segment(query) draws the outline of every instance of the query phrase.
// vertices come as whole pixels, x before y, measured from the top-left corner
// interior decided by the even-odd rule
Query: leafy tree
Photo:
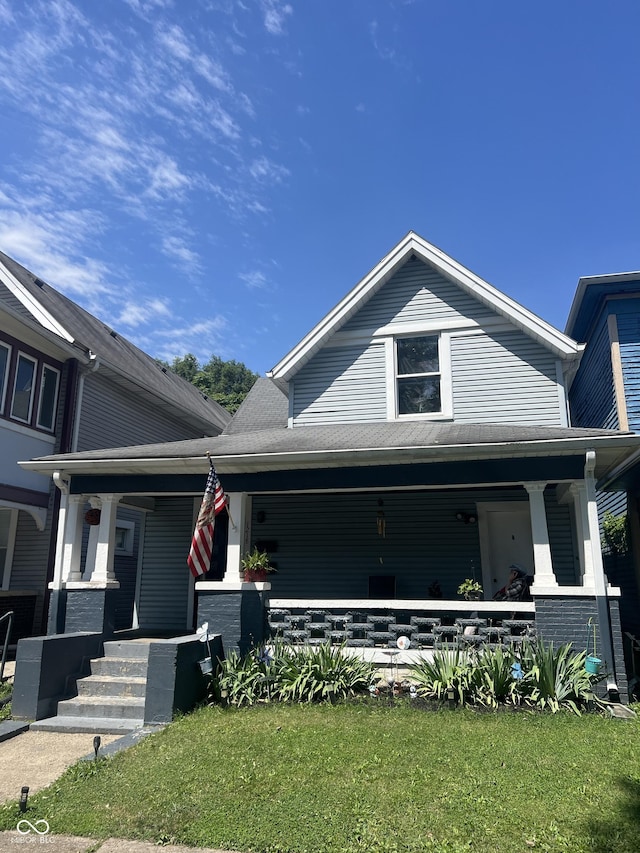
[[[257,379],[259,375],[250,370],[242,363],[234,360],[224,361],[220,357],[212,355],[209,361],[201,365],[193,354],[188,353],[182,357],[176,357],[171,364],[163,363],[167,367],[177,374],[193,384],[211,399],[216,401],[231,413],[236,411]]]

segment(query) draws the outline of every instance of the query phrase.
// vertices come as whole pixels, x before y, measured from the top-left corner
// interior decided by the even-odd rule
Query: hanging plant
[[[603,547],[610,553],[615,554],[623,554],[628,552],[628,536],[627,517],[626,513],[621,515],[613,515],[610,511],[606,511],[602,523],[602,529],[603,533],[602,540]]]
[[[84,518],[87,524],[91,526],[96,526],[100,524],[101,514],[101,510],[97,508],[90,508],[86,513]]]

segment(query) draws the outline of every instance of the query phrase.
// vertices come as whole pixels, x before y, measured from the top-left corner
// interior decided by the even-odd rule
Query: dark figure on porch
[[[493,600],[500,601],[519,601],[529,599],[529,578],[523,568],[516,564],[512,564],[509,568],[509,577],[507,583],[493,595]]]

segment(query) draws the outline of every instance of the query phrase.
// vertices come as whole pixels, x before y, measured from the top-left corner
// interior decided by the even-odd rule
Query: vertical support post
[[[534,585],[531,593],[535,593],[536,588],[557,588],[558,584],[553,569],[544,498],[545,483],[524,483],[529,496],[534,557]]]
[[[114,584],[116,580],[114,570],[114,557],[117,505],[122,496],[113,494],[102,494],[101,499],[101,514],[100,523],[97,527],[97,536],[94,567],[91,576],[91,583]]]
[[[82,580],[81,569],[81,560],[83,525],[82,510],[85,503],[84,497],[80,495],[69,495],[66,516],[66,524],[61,532],[60,541],[62,541],[62,582],[78,582]]]
[[[245,493],[228,493],[230,518],[233,519],[233,525],[230,520],[228,538],[226,572],[223,580],[227,582],[243,582],[243,576],[241,561],[248,548],[250,540],[251,518],[251,497]]]
[[[585,482],[581,483],[573,483],[569,489],[574,499],[575,514],[580,550],[580,564],[582,572],[582,586],[594,589],[594,570],[593,553],[589,523],[588,503]]]

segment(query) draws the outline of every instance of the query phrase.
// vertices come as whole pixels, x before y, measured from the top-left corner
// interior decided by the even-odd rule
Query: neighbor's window
[[[31,418],[33,392],[36,364],[36,360],[20,352],[17,361],[13,397],[11,409],[11,416],[19,421],[29,422]]]
[[[10,347],[0,343],[0,412],[4,410],[4,402],[8,369],[9,365]]]
[[[397,386],[397,397],[398,415],[425,414],[439,413],[442,409],[441,398],[441,380],[439,350],[439,340],[437,335],[400,338],[396,340]]]
[[[1,508],[0,511],[0,589],[6,589],[8,585],[8,581],[11,558],[11,553],[15,531],[17,511],[15,510]]]
[[[37,423],[39,427],[49,430],[53,430],[56,411],[56,406],[58,395],[58,387],[60,374],[58,370],[47,365],[43,365]]]
[[[115,553],[123,555],[133,555],[135,523],[117,519],[115,533]]]

